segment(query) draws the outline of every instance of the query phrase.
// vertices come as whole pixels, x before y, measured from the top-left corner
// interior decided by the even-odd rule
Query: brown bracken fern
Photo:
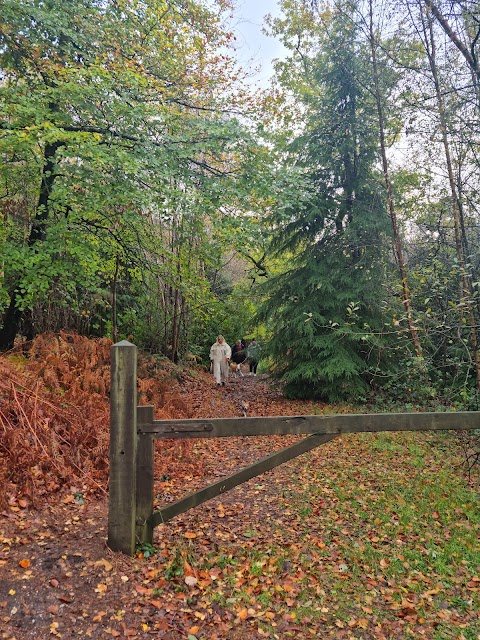
[[[105,492],[108,484],[110,355],[111,341],[106,339],[89,339],[72,333],[60,332],[60,334],[41,334],[26,348],[14,350],[0,357],[0,508],[13,496],[24,496],[33,506],[40,496],[45,497],[65,487],[78,487],[78,491]],[[173,380],[165,362],[161,367],[153,359],[141,357],[139,361],[138,389],[141,404],[153,404],[157,407],[156,418],[190,417],[189,408],[172,393]],[[165,443],[165,450],[172,459],[184,457],[190,452],[177,442]]]

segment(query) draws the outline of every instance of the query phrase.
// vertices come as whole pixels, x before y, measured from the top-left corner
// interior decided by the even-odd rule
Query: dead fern
[[[106,491],[108,483],[110,360],[111,341],[106,339],[89,339],[73,333],[40,334],[27,350],[23,344],[21,349],[0,357],[0,507],[4,507],[11,496],[23,496],[33,505],[39,500],[65,487],[80,486],[83,491]],[[193,416],[187,404],[178,397],[178,372],[172,363],[141,357],[139,361],[138,379],[139,403],[155,405],[157,419],[185,418]],[[192,442],[175,440],[162,443],[161,468],[188,464],[192,468],[199,463],[192,456]]]

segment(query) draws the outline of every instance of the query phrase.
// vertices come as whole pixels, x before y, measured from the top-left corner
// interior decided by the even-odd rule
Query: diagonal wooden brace
[[[154,527],[208,500],[224,493],[244,482],[319,446],[326,443],[336,437],[336,434],[314,434],[294,444],[268,456],[236,473],[187,496],[155,512],[150,519],[150,526]]]

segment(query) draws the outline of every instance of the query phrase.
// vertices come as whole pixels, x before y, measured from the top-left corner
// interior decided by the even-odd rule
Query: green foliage
[[[157,553],[157,548],[153,545],[149,543],[142,543],[142,544],[136,546],[136,553],[142,554],[143,558],[147,559],[151,557]]]
[[[224,273],[220,282],[216,279],[215,296],[211,298],[206,307],[207,313],[198,314],[195,309],[192,309],[192,320],[190,328],[191,343],[196,345],[196,353],[202,356],[204,362],[208,362],[210,347],[220,333],[224,335],[227,342],[232,346],[239,339],[246,338],[252,330],[251,319],[255,313],[255,304],[247,284],[241,281],[236,285],[228,278],[228,274]]]
[[[226,52],[231,38],[222,23],[223,1],[212,11],[202,2],[103,3],[89,0],[40,2],[2,2],[0,51],[3,79],[0,89],[0,150],[1,206],[7,229],[0,239],[5,260],[0,289],[0,310],[4,310],[0,346],[7,347],[18,328],[19,311],[32,310],[34,328],[59,329],[56,323],[80,326],[89,315],[88,330],[137,335],[141,344],[173,353],[186,344],[193,308],[206,308],[214,296],[206,272],[219,269],[226,250],[225,239],[233,241],[257,225],[239,215],[242,202],[260,208],[263,187],[252,197],[252,176],[263,171],[265,152],[231,113],[242,108],[241,98],[232,88],[239,78]],[[55,314],[42,312],[55,307]]]

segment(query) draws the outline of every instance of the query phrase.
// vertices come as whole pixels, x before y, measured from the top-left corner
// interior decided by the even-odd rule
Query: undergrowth
[[[79,485],[83,491],[106,492],[108,483],[110,362],[110,340],[86,338],[73,333],[60,332],[60,334],[42,334],[26,347],[22,346],[0,357],[0,507],[4,507],[7,502],[25,498],[33,506],[39,497],[59,490],[66,486]],[[141,356],[139,360],[138,375],[139,404],[155,404],[157,419],[191,417],[189,407],[174,392],[180,373],[168,360]],[[164,449],[171,457],[186,456],[185,444],[180,445],[175,441],[165,441]]]

